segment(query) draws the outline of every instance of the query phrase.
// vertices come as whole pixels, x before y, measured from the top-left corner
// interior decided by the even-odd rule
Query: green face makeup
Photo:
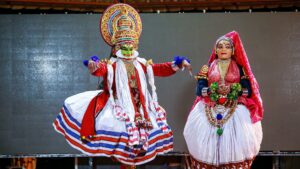
[[[127,56],[125,57],[129,57],[133,55],[133,46],[129,44],[130,45],[126,44],[121,46],[121,51],[122,55]]]

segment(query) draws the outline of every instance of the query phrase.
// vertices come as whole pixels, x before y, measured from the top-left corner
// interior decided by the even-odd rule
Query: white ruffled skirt
[[[95,156],[100,156],[113,157],[124,164],[133,165],[138,165],[143,164],[152,160],[156,157],[157,154],[162,154],[173,150],[173,135],[171,130],[168,125],[166,130],[162,130],[156,120],[154,113],[149,113],[151,121],[153,125],[153,129],[149,131],[147,136],[148,146],[147,150],[141,152],[142,145],[132,146],[128,146],[129,138],[129,134],[126,127],[125,121],[118,120],[114,115],[112,106],[109,100],[96,118],[95,123],[96,135],[94,139],[89,142],[83,142],[80,137],[81,123],[86,110],[91,100],[98,94],[102,92],[101,90],[97,91],[89,91],[77,94],[66,99],[63,107],[53,124],[55,130],[64,136],[69,144],[76,149],[88,155]]]
[[[223,126],[223,133],[220,137],[216,132],[217,128],[211,125],[206,115],[204,102],[199,101],[194,107],[190,113],[185,126],[184,131],[184,136],[190,153],[193,159],[197,160],[201,164],[207,166],[223,166],[235,164],[241,164],[246,161],[250,161],[254,159],[259,152],[262,139],[262,129],[260,121],[254,124],[251,122],[250,113],[248,109],[243,105],[238,105],[234,113],[229,119]],[[214,118],[216,115],[216,113],[212,111]],[[229,110],[227,110],[224,115],[225,116]]]

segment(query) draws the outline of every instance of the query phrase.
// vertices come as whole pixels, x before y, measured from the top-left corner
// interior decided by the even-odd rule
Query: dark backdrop
[[[60,109],[65,98],[71,95],[88,90],[95,90],[98,78],[91,76],[81,62],[93,55],[97,55],[103,58],[109,56],[110,49],[100,37],[98,25],[100,15],[57,15],[0,15],[0,143],[0,154],[57,153],[80,153],[68,145],[63,136],[54,131],[52,124]],[[195,74],[201,66],[207,62],[215,41],[218,37],[232,30],[236,30],[240,33],[254,73],[260,85],[265,109],[265,117],[262,123],[263,125],[264,136],[261,150],[300,150],[300,141],[299,128],[300,110],[299,106],[300,96],[300,37],[300,15],[296,13],[232,13],[198,14],[142,14],[143,30],[140,40],[140,56],[148,59],[152,58],[155,63],[160,62],[171,61],[174,55],[182,55],[187,56],[191,59]],[[195,98],[195,91],[196,81],[185,72],[179,72],[175,75],[167,78],[156,78],[156,83],[159,100],[168,113],[168,122],[174,131],[175,145],[175,152],[188,152],[182,133],[187,116]]]

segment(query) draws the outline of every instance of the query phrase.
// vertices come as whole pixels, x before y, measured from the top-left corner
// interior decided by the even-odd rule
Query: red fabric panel
[[[99,67],[94,73],[93,71],[92,75],[97,76],[105,76],[107,73],[107,68],[106,63],[100,62],[99,61],[98,66]]]
[[[135,69],[136,78],[137,82],[138,90],[139,90],[140,102],[142,105],[143,110],[144,112],[144,116],[146,120],[150,121],[147,110],[145,104],[145,98],[142,92],[140,79],[138,73],[137,69]]]
[[[87,136],[94,136],[95,134],[95,117],[100,110],[104,107],[109,97],[109,94],[106,92],[101,93],[101,94],[94,97],[89,104],[87,109],[85,113],[82,121],[80,134],[82,138],[83,136],[87,138],[89,137]]]

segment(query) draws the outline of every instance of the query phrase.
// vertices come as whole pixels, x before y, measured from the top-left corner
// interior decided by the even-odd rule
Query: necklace
[[[135,69],[134,65],[132,60],[124,60],[123,58],[123,62],[125,65],[126,69],[129,82],[129,84],[131,88],[135,88],[137,87],[137,83]]]
[[[218,66],[222,82],[223,85],[225,81],[225,77],[227,73],[231,60],[232,59],[221,60],[220,58],[218,61]]]
[[[233,114],[237,106],[237,101],[235,101],[230,108],[228,113],[223,118],[225,111],[226,113],[227,108],[226,107],[222,105],[218,105],[218,104],[214,107],[213,108],[207,105],[205,105],[205,109],[206,115],[210,124],[217,128],[217,133],[220,137],[223,133],[223,131],[222,127],[228,120]],[[213,110],[217,113],[216,117],[214,117],[212,112],[211,109],[215,109]]]

